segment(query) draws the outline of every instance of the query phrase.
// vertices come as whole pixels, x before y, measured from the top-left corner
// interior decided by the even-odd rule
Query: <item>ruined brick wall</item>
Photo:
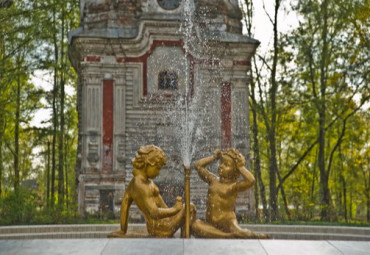
[[[84,30],[102,29],[109,28],[118,28],[122,29],[126,28],[133,29],[138,27],[138,22],[142,11],[141,8],[141,0],[82,0],[82,9],[83,7],[82,19],[81,19]]]

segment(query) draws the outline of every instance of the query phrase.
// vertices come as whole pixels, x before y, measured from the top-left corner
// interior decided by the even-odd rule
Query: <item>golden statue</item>
[[[208,238],[269,238],[264,234],[259,234],[249,230],[240,228],[234,211],[234,207],[238,192],[244,191],[253,186],[255,180],[252,174],[245,168],[246,162],[244,157],[237,149],[228,149],[224,151],[216,150],[213,155],[199,160],[195,165],[195,167],[201,179],[209,184],[207,200],[206,218],[205,221],[197,220],[192,223],[191,230],[192,234],[197,237]],[[218,159],[222,160],[218,170],[219,177],[207,170],[205,166]],[[238,181],[240,174],[244,180]]]
[[[134,234],[127,234],[129,209],[133,201],[143,214],[145,218],[149,237],[172,237],[177,230],[185,224],[185,205],[183,205],[181,197],[177,197],[175,205],[171,208],[166,205],[161,196],[158,188],[151,179],[156,178],[159,174],[162,166],[166,164],[166,155],[159,147],[152,145],[139,147],[140,148],[132,162],[133,168],[133,178],[125,191],[121,206],[120,221],[121,230],[110,234],[109,237],[140,237],[140,235]],[[195,219],[195,209],[194,205],[190,205],[190,210],[192,214],[192,219]]]

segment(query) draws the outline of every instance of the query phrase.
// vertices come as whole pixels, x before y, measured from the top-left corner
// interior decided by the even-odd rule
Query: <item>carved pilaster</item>
[[[126,156],[125,149],[126,144],[125,141],[126,114],[126,79],[124,79],[124,75],[116,78],[115,97],[115,111],[114,115],[115,135],[114,141],[115,149],[115,164],[114,171],[124,172],[125,166],[125,160]]]
[[[87,159],[91,167],[96,167],[100,160],[100,142],[99,144],[100,137],[97,135],[93,135],[93,134],[89,136],[88,136],[87,140],[88,146]]]

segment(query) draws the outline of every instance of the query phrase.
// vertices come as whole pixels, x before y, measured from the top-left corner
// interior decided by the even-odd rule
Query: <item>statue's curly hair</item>
[[[224,150],[222,153],[222,157],[227,156],[231,158],[234,162],[234,166],[233,177],[235,180],[239,178],[240,174],[239,170],[237,168],[238,166],[246,164],[245,163],[245,159],[243,155],[236,149],[232,148],[231,148]]]
[[[229,148],[222,152],[223,157],[225,155],[226,155],[233,159],[234,162],[236,166],[241,164],[245,164],[245,158],[238,150],[233,148]]]
[[[143,169],[147,164],[152,165],[158,164],[165,165],[167,161],[167,159],[165,153],[158,147],[154,145],[149,145],[145,146],[141,146],[137,152],[134,159],[132,160],[132,164],[134,168],[139,169]]]

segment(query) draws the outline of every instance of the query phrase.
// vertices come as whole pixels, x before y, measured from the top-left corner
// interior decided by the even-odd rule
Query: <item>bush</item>
[[[59,207],[56,205],[52,208],[45,207],[41,198],[36,191],[20,190],[18,194],[12,191],[5,194],[0,198],[0,225],[23,225],[46,224],[89,224],[112,223],[117,223],[120,221],[111,219],[105,215],[101,215],[95,216],[87,215],[84,217],[78,214],[76,206],[70,203],[69,207]]]
[[[21,190],[17,192],[19,193],[14,192],[10,192],[0,199],[0,225],[26,224],[30,224],[34,221],[35,217],[40,209],[40,208],[37,206],[41,204],[41,199],[36,192],[29,191],[25,190]]]

